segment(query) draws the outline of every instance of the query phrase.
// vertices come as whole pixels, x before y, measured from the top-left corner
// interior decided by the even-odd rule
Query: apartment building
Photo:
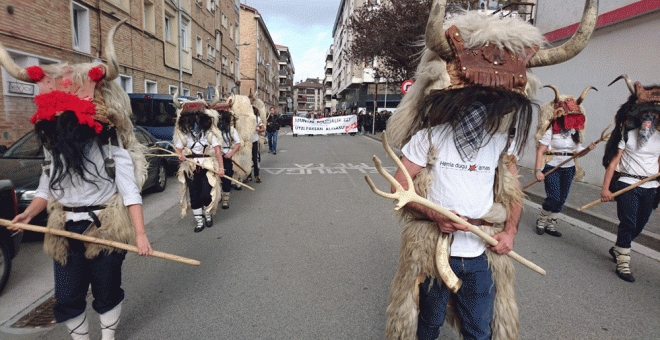
[[[295,106],[298,113],[305,113],[314,110],[314,111],[323,110],[323,93],[324,89],[320,79],[318,78],[307,78],[304,82],[300,82],[295,85],[294,88]]]
[[[324,77],[323,81],[324,93],[324,102],[323,107],[326,112],[333,112],[336,104],[336,99],[332,97],[333,81],[333,68],[334,64],[333,57],[333,45],[326,51],[326,56],[324,70]]]
[[[214,95],[213,86],[220,86],[227,92],[232,91],[240,81],[238,69],[239,21],[239,0],[93,0],[36,0],[32,1],[8,0],[0,11],[0,40],[18,65],[25,67],[36,65],[63,62],[76,63],[106,61],[103,50],[108,30],[121,19],[128,18],[128,22],[120,27],[114,41],[118,56],[120,75],[117,80],[128,93],[173,93],[210,98]],[[0,100],[0,145],[8,145],[33,128],[28,120],[37,109],[32,100],[39,90],[36,85],[16,81],[2,68],[1,77],[2,96]]]
[[[267,107],[278,107],[279,99],[279,53],[264,21],[258,10],[244,4],[240,4],[240,12],[241,38],[245,45],[241,46],[240,70],[241,74],[241,91],[243,94],[256,93],[259,99],[263,100]]]
[[[287,46],[275,45],[279,53],[279,69],[278,73],[279,81],[279,105],[278,109],[280,113],[294,111],[293,81],[295,72],[295,70],[290,52]]]

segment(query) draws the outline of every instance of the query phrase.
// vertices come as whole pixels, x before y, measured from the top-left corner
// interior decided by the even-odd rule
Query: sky
[[[242,3],[254,8],[260,13],[275,44],[289,47],[295,69],[294,82],[303,81],[309,78],[323,78],[326,53],[333,41],[332,31],[339,6],[341,0],[241,0]]]

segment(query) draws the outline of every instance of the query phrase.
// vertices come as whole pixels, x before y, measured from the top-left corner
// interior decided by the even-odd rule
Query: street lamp
[[[379,77],[380,76],[376,75],[374,77],[375,86],[374,95],[374,113],[372,119],[372,135],[375,134],[375,119],[377,111],[377,98]]]
[[[250,42],[246,42],[242,44],[235,44],[234,47],[237,48],[243,46],[249,46],[250,44]]]

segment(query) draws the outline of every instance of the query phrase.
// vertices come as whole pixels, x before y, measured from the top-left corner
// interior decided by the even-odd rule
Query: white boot
[[[541,213],[538,218],[536,224],[536,233],[539,235],[543,235],[545,231],[550,213],[550,212],[543,210],[542,209]]]
[[[119,304],[109,311],[103,314],[100,314],[99,316],[101,328],[102,340],[115,340],[115,333],[118,324],[120,320],[121,309],[122,303],[120,302]]]
[[[229,207],[228,203],[230,195],[230,193],[228,192],[222,192],[221,197],[221,204],[223,209],[228,209]]]
[[[201,208],[197,208],[199,209],[195,209],[191,210],[193,211],[194,218],[196,222],[196,226],[193,231],[197,233],[200,232],[204,229],[205,223],[205,222],[203,214],[203,209]]]
[[[66,321],[65,324],[73,340],[90,340],[88,329],[89,325],[85,311],[83,313],[76,317]]]
[[[558,231],[556,227],[557,223],[557,213],[550,213],[549,218],[548,216],[548,221],[547,225],[545,229],[545,233],[549,234],[549,235],[557,237],[561,237],[562,233]]]
[[[202,209],[206,228],[209,228],[213,226],[213,222],[212,215],[210,211],[210,207],[207,206]]]
[[[617,264],[616,269],[616,274],[623,280],[630,282],[634,282],[635,280],[631,272],[630,267],[630,258],[631,248],[623,248],[615,246],[610,249],[610,253],[615,259]]]

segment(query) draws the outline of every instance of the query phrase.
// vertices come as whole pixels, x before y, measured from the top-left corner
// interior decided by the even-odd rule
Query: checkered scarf
[[[463,119],[454,123],[455,132],[454,137],[454,143],[461,157],[464,162],[469,162],[475,157],[482,145],[483,140],[486,134],[484,127],[487,117],[487,110],[486,106],[479,102],[475,102],[462,109],[461,115],[458,115]]]
[[[639,149],[645,146],[652,135],[656,129],[657,119],[656,115],[652,114],[646,114],[642,119],[642,123],[638,133],[638,139],[637,148]]]

